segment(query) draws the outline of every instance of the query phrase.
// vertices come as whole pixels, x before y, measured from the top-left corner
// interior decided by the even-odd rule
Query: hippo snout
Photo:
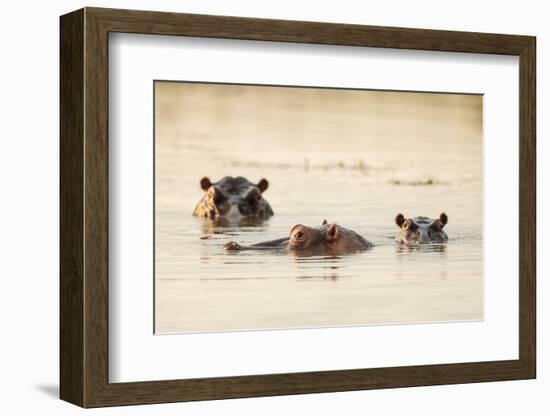
[[[227,243],[226,243],[223,248],[227,251],[237,251],[242,249],[242,246],[236,242],[232,241]]]
[[[431,241],[431,239],[428,233],[426,232],[421,232],[419,239],[419,243],[422,244],[429,244]]]

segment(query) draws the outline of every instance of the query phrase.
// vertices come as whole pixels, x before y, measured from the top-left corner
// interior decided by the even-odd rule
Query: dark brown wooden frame
[[[536,41],[534,37],[522,36],[336,24],[92,8],[85,8],[60,17],[60,55],[61,77],[60,106],[61,160],[60,231],[60,395],[63,400],[85,407],[90,407],[343,391],[536,378],[536,373],[536,256],[536,156],[535,129],[536,91],[535,86]],[[520,162],[519,211],[520,215],[519,286],[519,360],[348,370],[124,383],[109,383],[108,376],[108,63],[108,36],[109,32],[117,32],[337,45],[513,55],[519,56],[520,74],[520,139],[519,146]]]

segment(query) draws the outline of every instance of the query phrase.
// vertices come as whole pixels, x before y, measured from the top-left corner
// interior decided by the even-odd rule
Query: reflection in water
[[[337,263],[342,260],[342,256],[325,256],[320,259],[310,258],[311,261],[315,261],[319,263],[318,268],[320,272],[319,276],[301,275],[296,276],[297,279],[306,279],[310,280],[312,279],[333,280],[331,281],[337,280],[340,276],[340,270],[343,266]],[[298,258],[297,263],[302,263],[303,258]],[[327,265],[323,265],[323,263],[327,263]]]
[[[415,264],[411,264],[411,261],[426,260],[433,270],[433,273],[439,273],[441,279],[446,278],[446,271],[448,267],[447,249],[449,245],[439,243],[411,245],[395,242],[396,262],[395,279],[410,278],[411,273],[411,269],[417,268]],[[423,256],[428,258],[422,258],[418,256]]]
[[[404,253],[409,253],[414,251],[427,252],[432,252],[445,253],[447,249],[447,244],[414,244],[416,245],[409,244],[395,243],[396,252],[401,254]]]
[[[429,322],[482,319],[482,178],[481,97],[473,96],[275,88],[223,86],[157,83],[155,234],[155,283],[156,331],[160,333]],[[226,175],[268,179],[270,185],[266,195],[276,214],[268,220],[246,219],[235,222],[192,217],[193,208],[204,193],[198,184],[201,177],[221,178]],[[324,253],[277,250],[226,252],[222,246],[233,240],[244,246],[287,236],[294,224],[321,224],[324,218],[352,229],[375,244],[369,251],[336,256]],[[447,245],[405,246],[396,244],[395,216],[399,211],[436,218],[444,210],[449,216]]]
[[[199,217],[195,219],[201,224],[203,235],[200,239],[207,239],[212,238],[212,236],[216,234],[229,235],[238,235],[242,232],[246,232],[250,230],[256,230],[256,227],[261,227],[265,224],[267,224],[268,219],[265,219],[257,217],[229,218],[220,217],[216,218],[205,218]]]

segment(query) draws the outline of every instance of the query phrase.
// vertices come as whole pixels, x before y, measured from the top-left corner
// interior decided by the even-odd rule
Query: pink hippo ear
[[[440,216],[439,220],[440,220],[442,224],[441,228],[443,228],[443,226],[447,224],[448,220],[448,215],[447,217],[446,213],[441,213]]]
[[[322,225],[324,225],[328,224],[327,220],[325,218],[322,223]]]
[[[259,189],[262,194],[263,192],[268,189],[269,183],[266,179],[262,178],[258,183],[257,186]]]
[[[405,218],[403,214],[399,213],[396,217],[395,219],[395,223],[396,223],[398,227],[402,227],[405,221]]]
[[[200,182],[200,185],[203,190],[206,191],[210,188],[212,184],[209,178],[207,177],[203,177]]]
[[[336,224],[331,224],[326,234],[326,239],[328,242],[332,242],[337,240],[340,236],[340,227]]]

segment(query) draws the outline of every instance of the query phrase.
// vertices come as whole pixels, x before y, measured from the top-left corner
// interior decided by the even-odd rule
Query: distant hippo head
[[[405,218],[403,214],[398,214],[395,219],[396,224],[400,228],[400,232],[396,237],[397,241],[402,243],[416,245],[416,244],[445,243],[449,237],[443,229],[449,220],[445,213],[441,213],[439,219],[434,220],[427,217],[423,217]]]
[[[262,194],[268,187],[268,181],[262,178],[256,185],[243,177],[233,177],[227,176],[216,182],[211,182],[209,178],[205,177],[201,179],[200,183],[201,187],[205,193],[195,208],[193,215],[202,217],[213,218],[232,218],[253,217],[266,218],[274,214],[268,202],[264,199]]]

